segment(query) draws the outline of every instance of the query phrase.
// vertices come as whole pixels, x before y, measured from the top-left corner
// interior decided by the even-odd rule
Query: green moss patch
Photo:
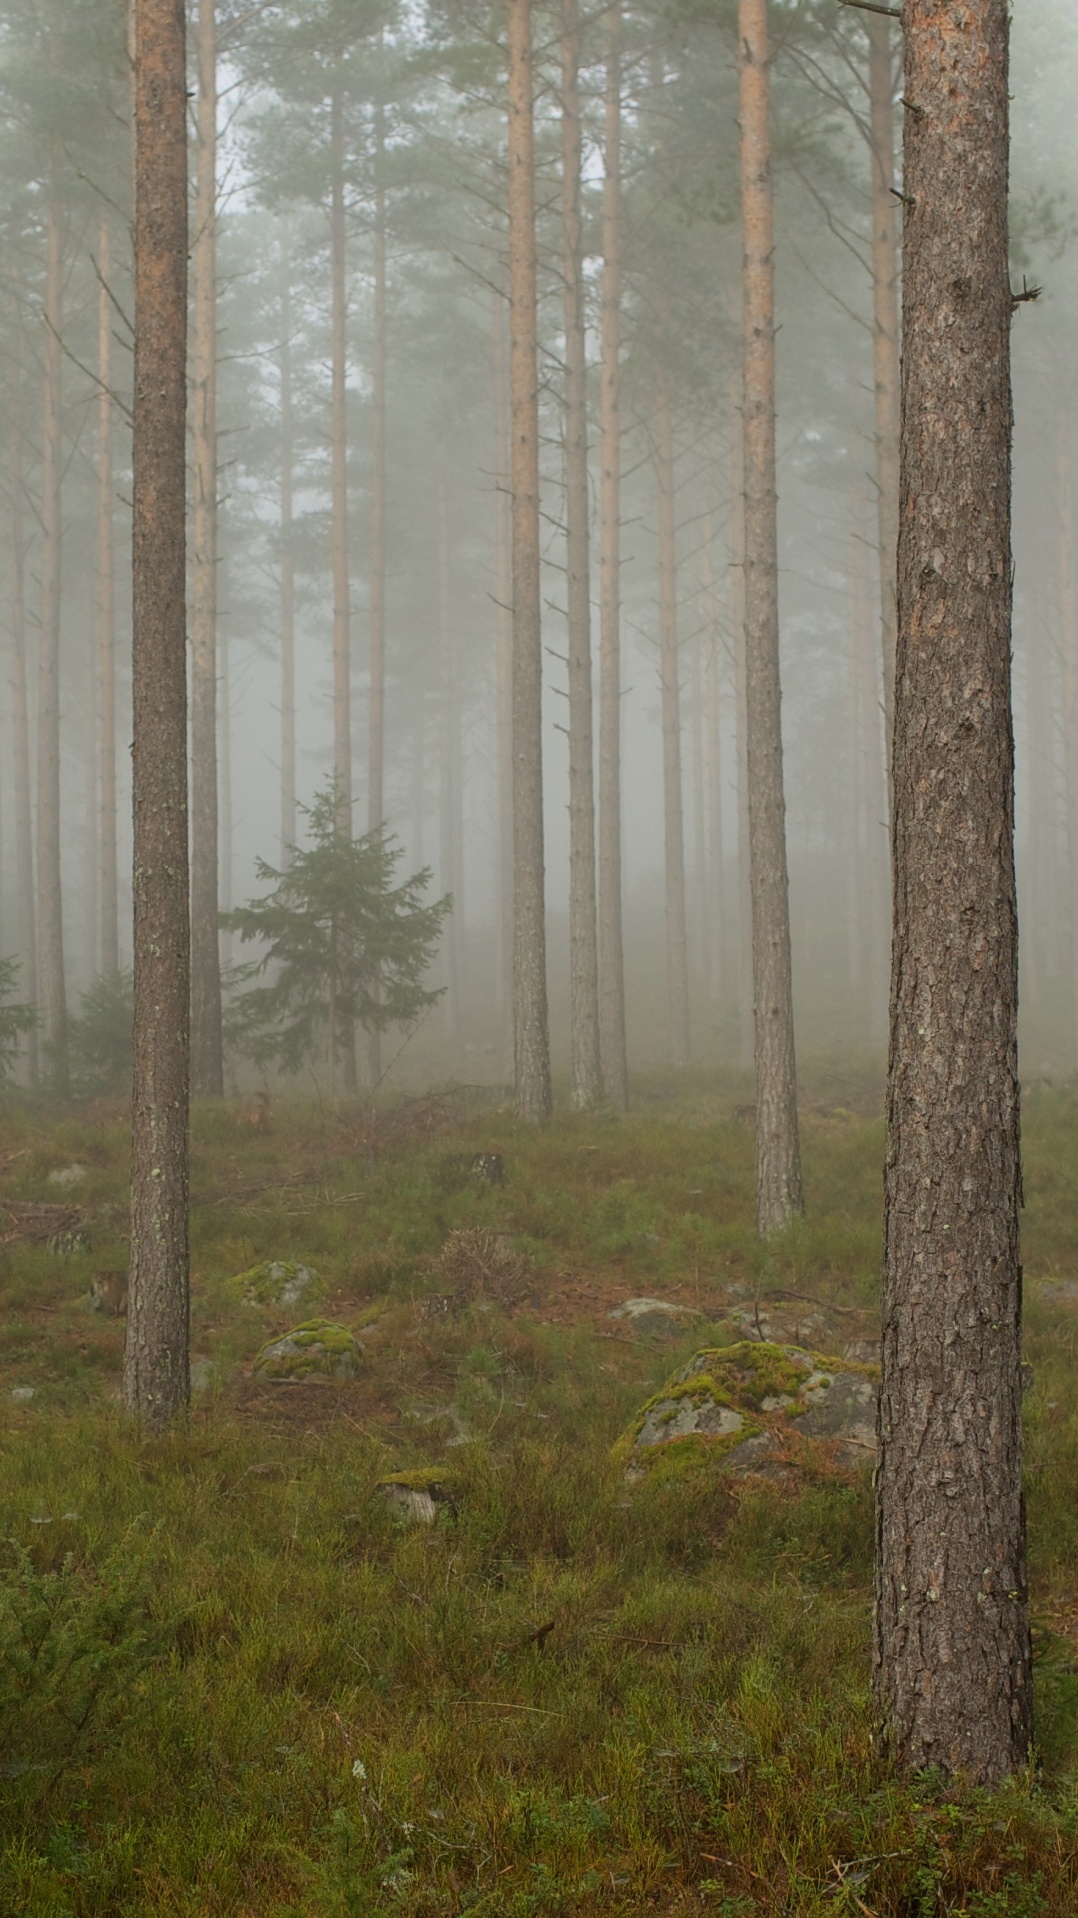
[[[257,1306],[290,1306],[304,1301],[312,1303],[323,1296],[325,1288],[318,1272],[307,1265],[285,1260],[266,1260],[229,1279],[229,1290],[241,1297],[244,1303]]]
[[[357,1340],[347,1328],[317,1317],[305,1322],[282,1337],[266,1342],[253,1364],[258,1376],[273,1379],[300,1379],[310,1376],[351,1376],[360,1369],[361,1355]]]

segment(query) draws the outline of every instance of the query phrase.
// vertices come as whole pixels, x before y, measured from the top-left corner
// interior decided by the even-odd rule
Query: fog
[[[505,114],[501,13],[470,5],[217,5],[215,550],[219,902],[227,910],[259,894],[256,860],[283,865],[334,765],[332,98],[338,101],[344,217],[351,775],[355,831],[369,822],[372,585],[385,568],[385,825],[403,852],[400,875],[430,866],[430,897],[454,895],[431,981],[447,988],[413,1033],[389,1033],[381,1057],[388,1084],[511,1076],[504,768],[508,754]],[[622,805],[628,1047],[631,1067],[661,1067],[669,1061],[656,392],[668,394],[675,456],[677,647],[692,1063],[751,1064],[752,1015],[740,716],[740,244],[736,81],[730,8],[625,11],[622,48],[621,451]],[[63,957],[70,1010],[108,967],[106,648],[114,648],[118,957],[130,966],[130,512],[131,297],[128,79],[122,0],[14,0],[0,8],[4,235],[0,348],[7,359],[1,463],[0,954],[19,960],[18,996],[34,1001],[21,809],[36,817],[43,628],[59,568]],[[887,832],[865,15],[805,0],[773,0],[779,582],[786,803],[797,1042],[801,1053],[875,1054],[882,1061],[887,1017]],[[1078,156],[1073,141],[1078,22],[1062,0],[1016,9],[1013,32],[1012,286],[1043,291],[1015,308],[1015,712],[1023,1077],[1055,1077],[1078,1069],[1078,618],[1074,599]],[[569,864],[559,17],[535,12],[543,575],[543,740],[551,1032],[556,1071],[567,1072]],[[604,175],[602,12],[584,16],[581,85],[591,497],[593,658],[598,710],[601,205]],[[376,553],[377,248],[385,237],[384,554]],[[294,814],[289,813],[282,677],[286,571],[294,584]],[[102,499],[113,545],[115,625],[104,607]],[[60,525],[48,516],[49,434],[59,435]],[[20,771],[18,655],[25,661],[30,763]],[[197,186],[197,57],[191,28],[192,194]],[[59,415],[50,417],[50,347],[61,346]],[[108,396],[111,467],[103,478],[101,391]],[[228,1084],[253,1083],[253,1067],[227,1059]],[[282,477],[291,489],[291,530],[282,524]]]

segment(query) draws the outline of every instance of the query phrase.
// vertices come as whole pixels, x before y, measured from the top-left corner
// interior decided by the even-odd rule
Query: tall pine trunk
[[[1027,1762],[1031,1739],[1031,1674],[1021,1473],[1019,1092],[1016,1067],[1017,940],[1013,848],[1013,754],[1010,695],[1011,595],[1010,499],[1012,427],[1008,255],[1008,0],[906,0],[905,63],[903,368],[893,840],[894,914],[877,1497],[875,1684],[879,1712],[898,1765],[991,1785]]]
[[[368,796],[368,831],[380,831],[385,822],[386,643],[385,601],[386,585],[387,446],[386,437],[387,371],[386,195],[385,186],[385,107],[380,93],[374,107],[373,351],[372,356],[372,500],[370,594],[370,687]],[[366,1036],[368,1086],[374,1089],[381,1079],[381,1033],[374,1028]],[[384,86],[384,34],[379,34],[378,87]]]
[[[503,1031],[503,1049],[507,1074],[512,1060],[513,952],[513,835],[511,502],[508,371],[506,349],[504,300],[497,290],[492,294],[492,358],[494,449],[494,564],[495,669],[498,847],[498,989]]]
[[[193,262],[194,290],[192,428],[193,503],[191,717],[192,778],[191,783],[191,1082],[195,1096],[222,1096],[224,1088],[220,960],[217,726],[217,388],[216,153],[217,131],[216,0],[199,0],[196,39],[198,77]]]
[[[124,1368],[124,1402],[149,1431],[160,1431],[186,1410],[189,1392],[188,1183],[189,1025],[190,1006],[185,592],[187,249],[187,160],[184,0],[135,0],[136,83],[133,602],[134,991],[130,1280]]]
[[[334,83],[331,98],[331,561],[333,596],[333,706],[334,768],[338,832],[352,835],[352,793],[350,597],[348,530],[347,416],[347,332],[346,235],[343,102],[339,82]],[[354,1030],[332,1036],[334,1080],[339,1065],[344,1095],[354,1097],[358,1089]]]
[[[790,971],[790,902],[786,872],[786,804],[783,792],[783,718],[779,680],[779,542],[775,488],[775,211],[771,194],[771,128],[769,124],[769,53],[767,49],[767,0],[740,0],[740,190],[744,254],[744,697],[748,791],[748,863],[752,893],[752,987],[756,1025],[756,1227],[765,1238],[802,1211],[802,1164],[798,1134],[798,1092],[794,1062],[794,1001]]]
[[[111,269],[111,237],[107,220],[103,217],[99,228],[98,371],[99,378],[97,456],[98,518],[98,644],[100,785],[99,790],[100,906],[101,928],[100,964],[103,977],[115,977],[120,967],[118,883],[116,749],[116,645],[112,364],[112,307],[109,284]]]
[[[46,195],[46,267],[43,354],[44,376],[41,520],[41,603],[38,664],[38,735],[37,780],[38,979],[47,1079],[62,1097],[68,1090],[68,1054],[61,865],[60,697],[61,560],[62,525],[62,307],[64,264],[64,224],[57,180],[58,155],[52,155]]]
[[[746,751],[752,927],[756,1090],[756,1215],[758,1232],[766,1238],[803,1210],[797,1110],[780,698],[775,429],[774,222],[771,171],[767,0],[739,0],[744,362],[743,434]]]
[[[655,467],[657,488],[661,715],[663,768],[665,914],[668,1010],[668,1041],[671,1063],[678,1067],[689,1063],[689,1015],[680,693],[680,655],[678,629],[675,463],[670,399],[666,372],[660,363],[656,383],[655,426]]]
[[[24,504],[24,473],[22,424],[16,400],[13,412],[10,477],[11,489],[11,565],[12,701],[16,875],[19,936],[20,990],[26,1001],[34,1003],[38,995],[29,706],[25,583]],[[34,1028],[27,1034],[27,1076],[30,1086],[37,1085],[39,1075],[38,1035]]]
[[[707,907],[711,922],[707,944],[711,993],[715,1006],[721,1010],[725,1001],[728,975],[724,845],[723,762],[721,718],[721,641],[716,580],[716,527],[710,513],[706,522],[704,550],[704,636],[706,697],[705,734],[705,787],[707,866]]]
[[[569,721],[569,878],[571,1097],[574,1106],[585,1108],[599,1104],[602,1093],[599,1029],[594,770],[593,759],[590,561],[586,369],[586,318],[581,207],[581,113],[579,87],[580,24],[577,0],[561,0],[561,133],[565,362],[565,478]]]
[[[445,1031],[450,1040],[459,1039],[461,1019],[461,938],[463,907],[461,876],[459,723],[451,597],[451,556],[447,462],[444,452],[439,457],[437,492],[437,628],[440,683],[439,766],[439,861],[441,890],[452,894],[453,904],[446,926],[444,946],[447,971],[447,988],[445,996]]]
[[[866,12],[864,20],[869,42],[869,68],[875,433],[875,465],[886,752],[889,765],[894,716],[894,683],[897,615],[896,591],[899,485],[899,271],[897,232],[897,201],[894,189],[893,71],[891,25],[886,18]]]
[[[601,1066],[605,1094],[615,1108],[625,1110],[628,1104],[622,885],[620,562],[621,430],[620,422],[621,282],[621,93],[620,0],[612,0],[606,12],[604,162],[602,206],[602,282],[600,396],[600,640],[598,937]]]
[[[508,249],[510,305],[510,399],[512,438],[513,790],[514,859],[514,1038],[517,1115],[533,1123],[546,1123],[552,1110],[547,1003],[542,755],[539,446],[532,32],[530,0],[508,0]]]
[[[280,406],[281,412],[280,551],[281,678],[280,687],[281,749],[281,869],[289,865],[296,840],[295,606],[295,557],[293,511],[294,419],[292,355],[290,262],[286,252],[283,259],[281,306]]]

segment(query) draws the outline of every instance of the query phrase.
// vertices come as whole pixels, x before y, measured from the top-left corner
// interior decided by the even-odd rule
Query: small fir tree
[[[15,959],[4,958],[0,960],[0,1078],[6,1077],[17,1057],[22,1036],[35,1028],[39,1022],[35,1006],[21,1003],[9,1003],[17,988],[19,966]]]
[[[354,840],[342,824],[339,792],[332,782],[307,811],[310,844],[294,850],[286,871],[258,860],[258,878],[272,889],[222,917],[222,923],[245,941],[264,943],[260,957],[232,969],[231,985],[241,987],[229,1008],[225,1027],[232,1047],[255,1062],[292,1073],[328,1052],[332,1074],[347,1052],[356,1025],[370,1032],[410,1023],[442,995],[421,983],[435,953],[450,898],[424,905],[422,896],[432,876],[427,868],[395,886],[394,879],[402,854],[387,835],[376,831]]]

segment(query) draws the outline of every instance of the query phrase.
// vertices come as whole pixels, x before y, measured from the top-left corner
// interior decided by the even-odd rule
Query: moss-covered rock
[[[318,1317],[305,1322],[283,1336],[269,1341],[261,1350],[254,1363],[254,1371],[261,1377],[277,1380],[297,1380],[312,1376],[353,1376],[362,1364],[360,1348],[353,1334],[344,1327]]]
[[[384,1496],[394,1513],[406,1523],[430,1525],[434,1523],[440,1510],[454,1511],[460,1487],[459,1475],[443,1467],[421,1467],[388,1475],[379,1482],[377,1489]]]
[[[246,1304],[257,1306],[292,1306],[304,1301],[313,1302],[323,1296],[324,1288],[318,1272],[303,1264],[282,1260],[267,1260],[233,1277],[228,1287],[240,1296]]]
[[[679,1470],[703,1453],[728,1472],[772,1471],[779,1462],[811,1459],[853,1467],[873,1462],[875,1454],[875,1406],[879,1368],[767,1342],[744,1341],[729,1347],[701,1350],[674,1373],[662,1388],[644,1405],[615,1451],[634,1475],[645,1469]]]

